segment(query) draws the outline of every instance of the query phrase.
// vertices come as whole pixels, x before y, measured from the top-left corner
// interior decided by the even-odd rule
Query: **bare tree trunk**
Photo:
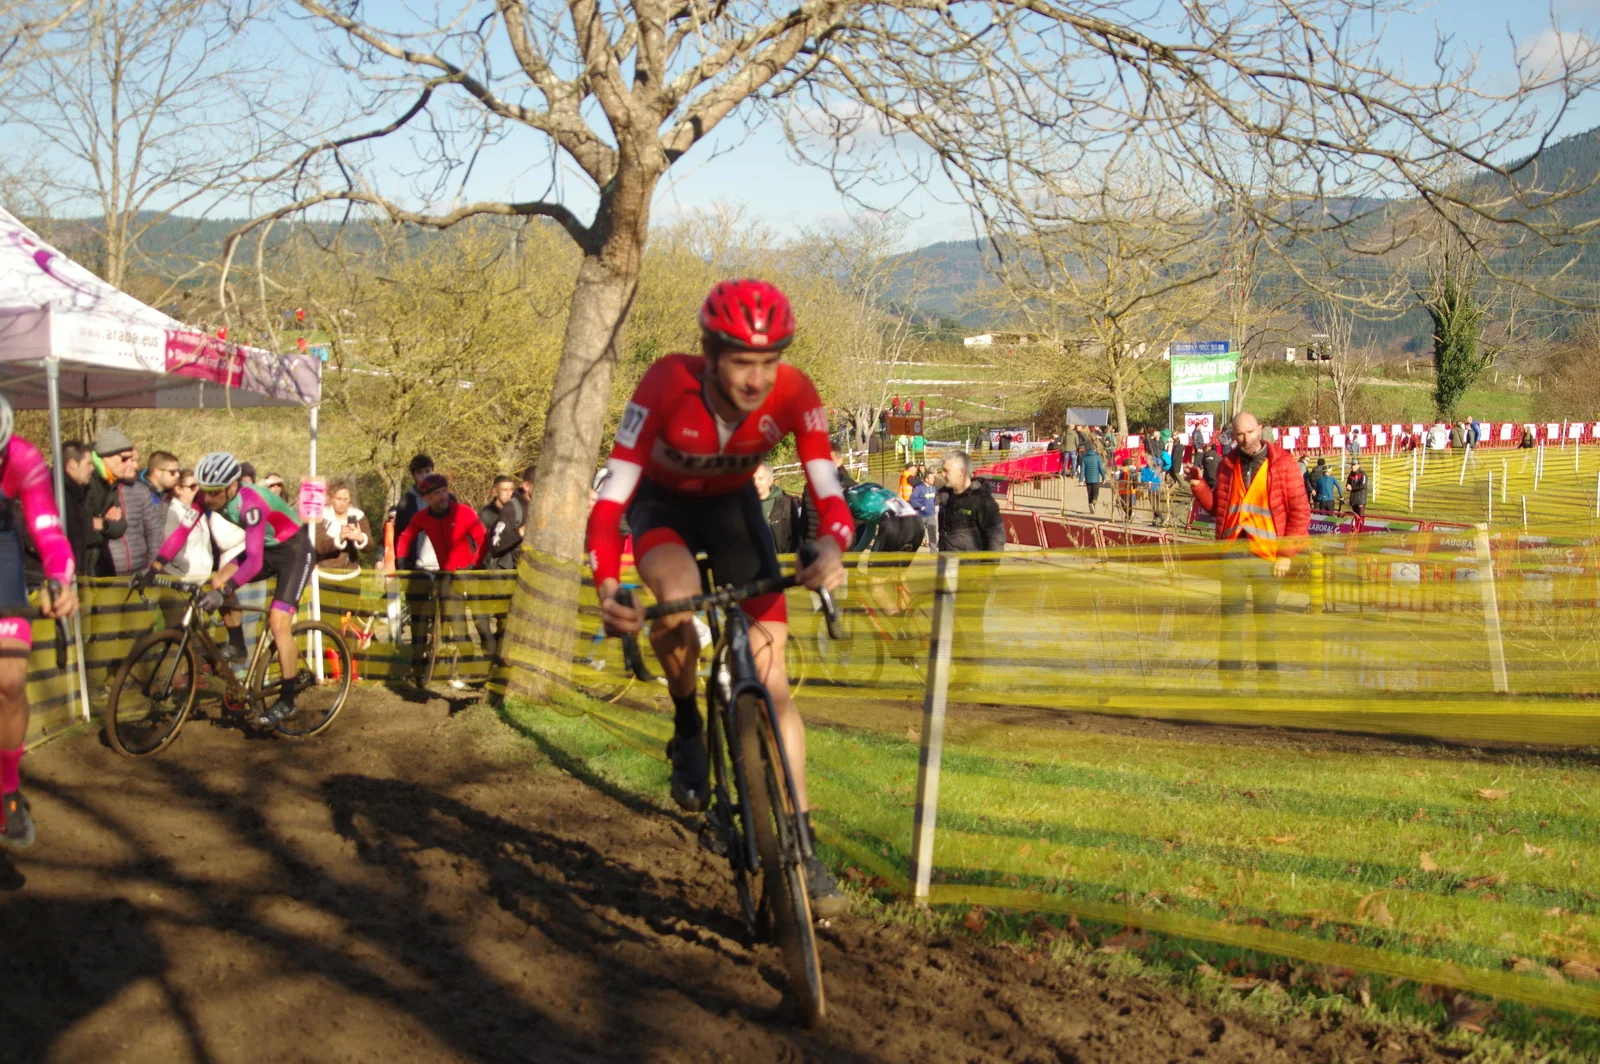
[[[554,562],[558,569],[537,566],[541,624],[522,624],[514,609],[506,638],[531,650],[536,667],[514,669],[507,689],[512,693],[542,700],[569,677],[583,572],[579,562],[583,555],[590,488],[609,407],[619,337],[637,290],[648,226],[649,202],[659,173],[638,165],[624,165],[602,201],[592,232],[596,234],[580,265],[547,414],[527,520],[525,544]],[[523,586],[529,564],[520,565],[516,603],[528,602]]]
[[[1112,397],[1117,424],[1119,438],[1125,439],[1128,433],[1128,422],[1125,389],[1120,379],[1114,377],[1112,381]]]

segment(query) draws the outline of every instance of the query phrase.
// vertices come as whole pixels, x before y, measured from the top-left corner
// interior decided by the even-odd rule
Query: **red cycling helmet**
[[[418,494],[426,495],[440,488],[448,487],[448,480],[444,475],[435,472],[427,474],[416,483]]]
[[[703,330],[728,345],[749,350],[783,350],[794,338],[795,324],[793,310],[787,298],[776,286],[764,281],[749,279],[721,281],[712,288],[701,308],[699,318]]]

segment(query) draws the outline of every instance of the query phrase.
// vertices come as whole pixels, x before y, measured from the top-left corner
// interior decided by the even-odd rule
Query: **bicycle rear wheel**
[[[147,756],[161,751],[175,739],[197,699],[198,660],[193,645],[184,643],[182,631],[170,629],[147,634],[136,642],[116,674],[110,688],[106,710],[106,734],[111,747],[124,756]]]
[[[760,698],[746,693],[737,699],[735,716],[751,819],[748,829],[754,832],[761,863],[761,904],[769,916],[783,953],[799,1020],[806,1026],[814,1026],[825,1014],[824,990],[798,832],[798,815],[792,803],[766,707]]]
[[[332,625],[322,621],[305,620],[293,624],[292,633],[296,648],[296,671],[299,681],[295,701],[295,714],[278,723],[274,732],[285,739],[304,739],[318,734],[329,726],[340,711],[347,697],[351,681],[350,654],[347,644]],[[249,689],[254,705],[269,706],[277,700],[282,688],[282,674],[275,641],[269,632],[263,632],[261,637],[267,641],[250,677]]]

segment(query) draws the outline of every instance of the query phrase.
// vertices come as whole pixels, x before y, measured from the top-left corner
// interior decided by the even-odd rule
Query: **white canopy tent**
[[[108,284],[49,245],[4,209],[0,209],[0,391],[16,409],[49,409],[57,506],[64,507],[59,413],[62,408],[103,407],[175,409],[302,405],[310,410],[310,470],[316,472],[317,405],[320,401],[321,362],[312,355],[283,355],[230,343],[189,327]],[[81,625],[77,627],[80,693],[85,719],[89,709],[84,681]]]

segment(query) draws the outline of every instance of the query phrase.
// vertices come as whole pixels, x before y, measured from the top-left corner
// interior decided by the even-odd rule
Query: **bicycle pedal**
[[[698,838],[699,843],[704,849],[718,857],[727,857],[729,852],[726,840],[721,834],[708,825],[702,828]]]

